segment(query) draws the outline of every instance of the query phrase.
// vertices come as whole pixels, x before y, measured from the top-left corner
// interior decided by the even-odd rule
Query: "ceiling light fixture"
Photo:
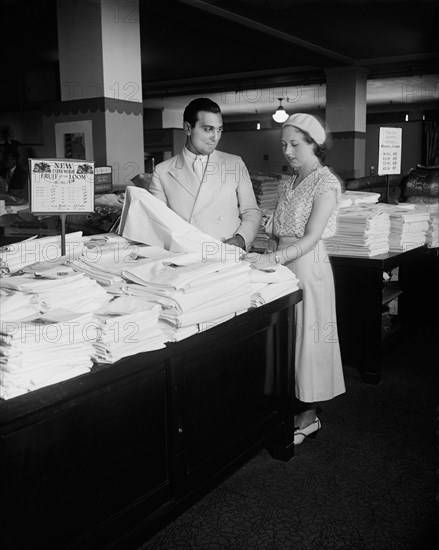
[[[275,113],[273,115],[272,113],[272,118],[278,123],[282,123],[286,121],[287,120],[289,116],[285,109],[282,105],[283,98],[278,98],[280,104]]]

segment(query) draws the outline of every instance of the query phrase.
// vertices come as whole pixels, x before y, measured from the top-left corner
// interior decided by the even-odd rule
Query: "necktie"
[[[194,161],[193,164],[193,169],[200,183],[202,182],[204,170],[203,164],[201,158],[202,157],[197,156]]]

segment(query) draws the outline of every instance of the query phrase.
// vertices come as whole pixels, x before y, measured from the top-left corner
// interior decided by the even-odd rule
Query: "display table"
[[[379,382],[381,377],[381,355],[385,342],[382,337],[382,320],[383,306],[393,298],[398,297],[398,316],[401,323],[409,326],[420,321],[432,311],[437,312],[437,290],[438,261],[438,249],[420,247],[400,253],[389,253],[367,258],[339,256],[330,256],[335,281],[338,331],[343,363],[352,363],[358,367],[365,382],[375,384]],[[398,267],[398,284],[390,290],[383,281],[383,271],[389,272]]]
[[[112,550],[139,546],[152,533],[264,445],[276,459],[287,460],[293,456],[295,306],[303,296],[298,291],[161,350],[136,355],[109,366],[97,365],[91,373],[0,403],[1,484],[2,512],[0,530],[0,547],[9,550],[36,548]]]

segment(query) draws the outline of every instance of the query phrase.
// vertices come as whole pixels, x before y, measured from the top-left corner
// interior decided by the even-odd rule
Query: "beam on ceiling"
[[[212,76],[194,77],[180,79],[142,82],[143,97],[169,96],[194,93],[206,93],[212,91],[232,90],[236,91],[274,86],[296,86],[300,84],[318,84],[326,82],[324,73],[308,65],[297,67],[289,67],[282,69],[277,69],[224,74],[220,74]]]
[[[204,0],[177,0],[180,2],[210,13],[260,32],[278,39],[295,45],[326,57],[348,65],[355,65],[356,61],[349,57],[299,38],[259,22],[212,4]]]
[[[399,55],[397,56],[384,57],[368,58],[360,59],[359,62],[363,65],[383,64],[390,63],[403,63],[419,61],[430,60],[439,60],[439,52],[432,52],[428,53]]]

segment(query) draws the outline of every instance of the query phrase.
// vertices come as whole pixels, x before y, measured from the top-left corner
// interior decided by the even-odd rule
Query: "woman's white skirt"
[[[292,270],[299,279],[299,286],[303,291],[303,299],[296,307],[296,348],[295,352],[296,374],[296,397],[301,401],[308,403],[328,400],[346,391],[345,387],[337,329],[334,280],[329,258],[324,248],[324,241],[320,241],[314,250],[294,261],[285,265]]]

